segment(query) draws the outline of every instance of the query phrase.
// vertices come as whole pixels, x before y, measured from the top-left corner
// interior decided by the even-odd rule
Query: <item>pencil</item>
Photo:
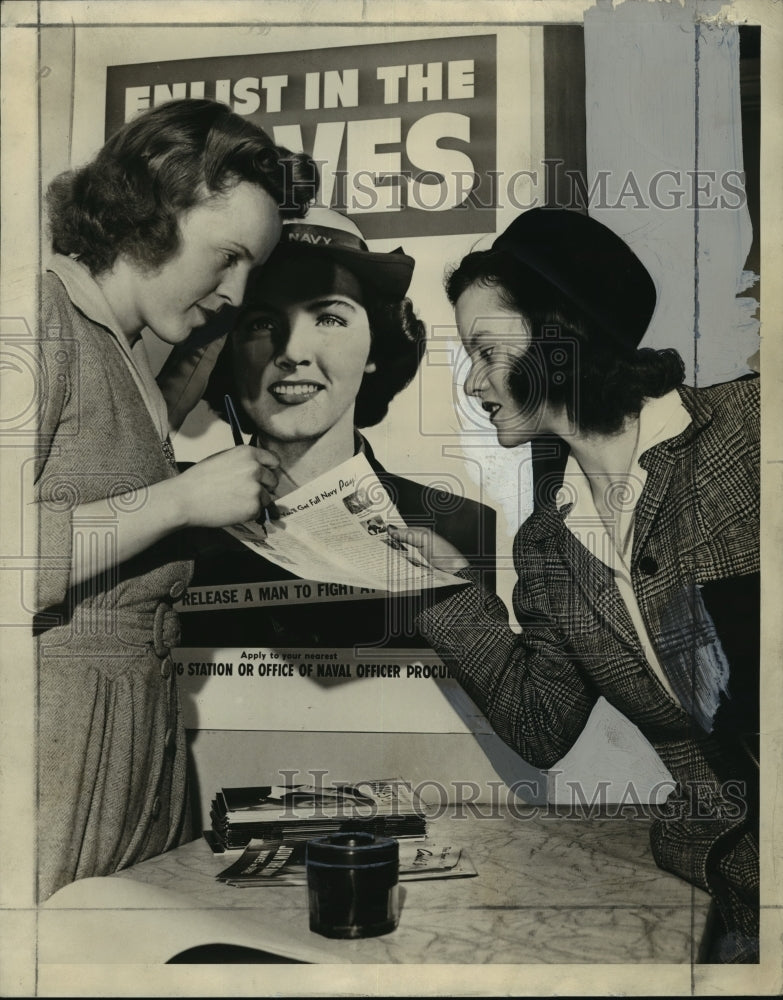
[[[230,395],[226,394],[224,398],[225,409],[231,429],[235,446],[240,446],[244,444],[243,436],[234,404]],[[256,523],[260,523],[266,535],[268,533],[265,522],[270,521],[270,516],[269,511],[265,509],[263,517],[258,519]]]
[[[235,445],[244,445],[243,437],[237,414],[231,396],[227,394],[224,397],[224,403],[229,422],[232,432]]]

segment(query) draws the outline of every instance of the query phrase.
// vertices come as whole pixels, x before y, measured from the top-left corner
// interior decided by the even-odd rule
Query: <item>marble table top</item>
[[[309,931],[307,889],[300,886],[232,888],[214,879],[237,855],[213,855],[203,838],[106,879],[92,879],[104,893],[102,903],[79,902],[78,907],[108,920],[112,895],[106,883],[136,893],[121,904],[122,915],[115,914],[116,935],[125,935],[124,956],[143,908],[150,912],[177,911],[157,933],[146,961],[165,961],[190,941],[247,944],[281,956],[310,962],[365,963],[687,963],[696,960],[709,902],[708,895],[656,866],[649,851],[649,819],[562,815],[527,809],[528,816],[476,806],[451,807],[448,814],[428,824],[430,840],[463,845],[477,871],[476,877],[401,883],[401,916],[398,930],[382,937],[348,941],[328,939]],[[65,888],[50,903],[75,910]],[[188,938],[187,921],[201,919],[199,931]],[[147,941],[154,925],[146,922]],[[145,890],[156,890],[154,901]]]

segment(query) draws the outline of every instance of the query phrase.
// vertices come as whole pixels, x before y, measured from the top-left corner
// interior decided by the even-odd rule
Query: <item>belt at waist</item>
[[[115,645],[119,648],[125,645],[151,646],[160,658],[167,656],[172,646],[178,645],[180,635],[178,616],[169,603],[161,601],[154,609],[144,610],[116,607],[80,607],[71,615],[65,605],[49,608],[35,615],[33,622],[33,634],[38,637],[47,634],[53,640],[55,630],[64,632],[87,647],[93,642],[96,646]]]

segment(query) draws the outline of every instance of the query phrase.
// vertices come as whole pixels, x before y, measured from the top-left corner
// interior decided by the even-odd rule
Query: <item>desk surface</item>
[[[657,868],[651,856],[648,838],[649,820],[551,816],[517,817],[505,810],[491,818],[464,813],[461,819],[452,806],[449,816],[429,823],[430,839],[458,844],[466,848],[478,873],[477,877],[402,883],[402,912],[398,930],[380,938],[351,941],[330,940],[308,930],[307,890],[303,887],[232,888],[214,880],[236,855],[213,855],[202,839],[106,879],[85,880],[103,891],[101,898],[75,900],[76,887],[66,887],[47,904],[50,920],[66,909],[72,921],[75,909],[90,917],[81,934],[96,926],[122,943],[121,957],[103,957],[103,961],[128,961],[134,924],[141,910],[168,916],[158,932],[145,916],[143,937],[151,948],[146,960],[161,962],[193,943],[247,944],[302,961],[346,963],[552,963],[575,962],[630,963],[687,963],[695,959],[704,927],[709,896]],[[109,885],[136,894],[113,912]],[[59,942],[48,960],[61,961],[79,931],[75,923],[70,943]],[[201,927],[188,938],[187,920],[200,918]],[[158,893],[153,903],[144,895],[147,890]]]

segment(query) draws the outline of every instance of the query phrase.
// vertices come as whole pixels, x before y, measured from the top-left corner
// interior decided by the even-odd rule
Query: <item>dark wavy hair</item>
[[[523,410],[533,411],[546,402],[558,409],[564,406],[570,420],[582,431],[609,434],[619,431],[628,416],[638,416],[645,398],[658,398],[683,383],[685,372],[683,361],[676,349],[633,349],[600,328],[579,307],[536,272],[502,251],[489,250],[470,253],[446,276],[445,285],[450,302],[455,305],[461,294],[473,285],[496,288],[504,307],[522,316],[529,326],[532,340],[529,348],[514,366],[508,377],[508,389]]]
[[[282,217],[302,217],[318,191],[319,175],[316,165],[306,154],[294,154],[276,145],[263,130],[218,102],[204,99],[176,99],[139,114],[111,136],[93,160],[81,168],[60,174],[48,187],[47,201],[52,248],[56,253],[76,255],[96,275],[110,269],[121,254],[142,268],[156,270],[177,251],[179,244],[179,216],[192,207],[245,181],[263,189],[277,201]]]
[[[376,425],[385,417],[392,399],[409,384],[417,372],[424,353],[426,334],[424,323],[417,317],[411,299],[393,300],[384,298],[380,292],[354,275],[362,286],[363,300],[368,317],[371,339],[369,360],[375,363],[375,371],[364,374],[355,403],[354,424],[360,428]],[[233,339],[231,334],[217,359],[204,393],[204,398],[213,410],[226,420],[223,397],[227,394],[236,395],[232,359]],[[265,267],[251,273],[245,297],[252,298],[252,279],[260,277],[281,251],[277,250]],[[257,429],[240,407],[237,415],[245,433],[254,433]],[[290,259],[296,257],[296,251],[286,249],[285,256]],[[286,345],[274,344],[278,354]],[[342,266],[350,271],[350,266],[343,262]],[[309,263],[313,258],[309,257],[303,259]],[[306,277],[302,287],[306,291]]]

